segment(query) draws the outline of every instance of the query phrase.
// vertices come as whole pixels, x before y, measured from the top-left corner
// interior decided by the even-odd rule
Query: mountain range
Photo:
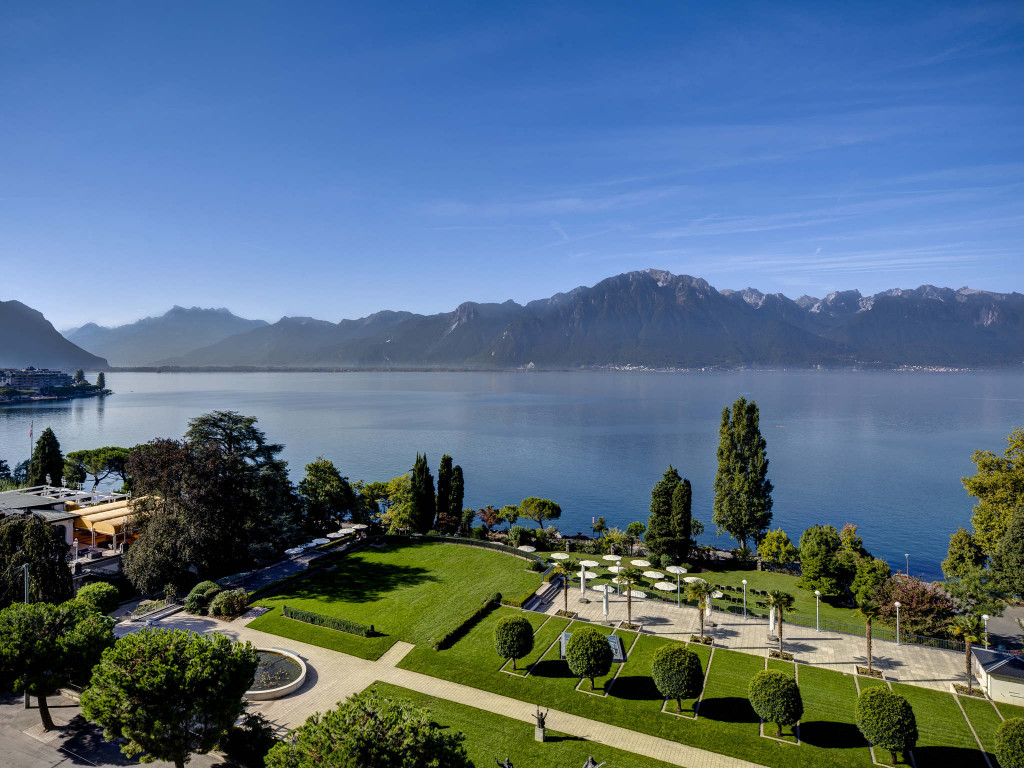
[[[651,269],[617,275],[595,284],[527,303],[461,303],[454,311],[429,315],[388,311],[338,323],[306,317],[285,317],[274,323],[239,318],[227,311],[176,307],[164,315],[109,329],[89,324],[65,333],[71,341],[116,363],[142,367],[387,367],[508,369],[526,367],[567,369],[612,366],[639,366],[657,368],[911,366],[968,367],[1020,365],[1024,360],[1024,294],[922,286],[912,290],[894,289],[865,297],[855,290],[833,292],[822,298],[806,296],[793,300],[780,293],[766,294],[750,287],[742,291],[716,290],[703,279]]]
[[[75,370],[79,368],[90,370],[104,369],[108,367],[107,361],[82,349],[62,336],[41,313],[18,301],[0,301],[0,367],[22,368],[30,365],[40,368]]]

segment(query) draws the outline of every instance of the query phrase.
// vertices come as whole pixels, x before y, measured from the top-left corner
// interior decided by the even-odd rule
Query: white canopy
[[[609,554],[602,557],[603,560],[610,561],[619,561],[622,559],[620,555]]]
[[[517,548],[518,550],[529,553],[535,552],[536,548],[532,546],[528,545],[522,545]]]
[[[330,539],[321,537],[319,538],[313,539],[311,543],[315,545],[320,545],[329,543]]]
[[[717,590],[713,591],[710,596],[714,599],[719,599],[723,597],[723,593]]]
[[[680,566],[673,565],[668,567],[665,569],[667,572],[679,575],[687,573],[687,569]]]
[[[615,588],[610,585],[605,584],[591,588],[595,591],[603,593],[613,593],[616,591]]]
[[[296,547],[285,550],[285,554],[292,555],[296,555],[302,553],[304,550],[300,547]]]
[[[646,599],[646,593],[636,590],[629,590],[630,594],[632,598]]]
[[[672,583],[662,581],[654,584],[655,588],[661,591],[676,591],[676,585]]]
[[[551,559],[562,560],[566,560],[570,558],[570,554],[563,552],[555,552],[550,555]]]
[[[660,579],[664,578],[664,574],[660,572],[652,570],[644,571],[643,574],[644,577],[650,579]]]
[[[613,573],[618,573],[624,570],[624,568],[619,566],[611,566],[606,569]]]
[[[580,562],[581,566],[588,568],[595,567],[599,567],[600,563],[596,561],[592,560],[584,560]]]
[[[637,566],[643,568],[647,568],[651,567],[651,563],[649,561],[641,559],[631,561],[632,565]]]
[[[356,523],[358,524],[354,524],[350,527],[354,530],[361,530],[367,528],[368,526],[364,524],[362,524]]]
[[[684,582],[689,583],[698,583],[696,582],[707,583],[704,579],[694,576],[688,576],[683,579]]]
[[[598,574],[594,572],[589,571],[585,571],[581,573],[585,578],[590,579],[597,578]]]
[[[341,531],[332,532],[327,534],[327,539],[337,539],[341,538],[346,534]]]

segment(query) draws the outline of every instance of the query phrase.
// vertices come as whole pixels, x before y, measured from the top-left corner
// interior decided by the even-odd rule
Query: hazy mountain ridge
[[[267,325],[264,320],[250,320],[238,317],[226,309],[187,308],[175,306],[162,316],[144,318],[132,323],[114,327],[104,327],[91,323],[64,332],[65,337],[82,347],[105,357],[114,365],[150,365],[164,359],[185,354],[198,348],[213,344],[226,338]]]
[[[0,367],[20,368],[29,366],[67,370],[86,369],[91,370],[106,369],[110,366],[105,359],[90,353],[63,337],[41,313],[18,301],[0,301]]]

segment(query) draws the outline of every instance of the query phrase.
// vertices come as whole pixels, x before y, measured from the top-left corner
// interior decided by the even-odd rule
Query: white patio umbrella
[[[626,569],[620,566],[615,565],[617,566],[610,566],[606,569],[609,571],[617,574],[622,571]]]
[[[680,566],[673,565],[665,569],[670,573],[677,575],[676,589],[677,593],[677,608],[681,605],[680,575],[687,573],[687,569]]]
[[[345,533],[341,531],[337,531],[335,532],[331,532],[327,534],[327,539],[339,539],[343,537]]]
[[[677,585],[669,582],[661,581],[654,584],[654,588],[660,591],[669,592],[677,590]]]
[[[303,550],[313,548],[317,545],[312,541],[299,545]]]
[[[612,554],[610,554],[603,556],[602,560],[609,561],[613,561],[617,562],[621,560],[621,556]]]
[[[528,545],[524,545],[517,547],[518,550],[529,553],[536,552],[536,548],[532,546]]]
[[[354,524],[350,527],[354,530],[359,530],[366,529],[368,526],[364,524],[358,523]]]
[[[602,593],[611,593],[615,592],[615,588],[608,584],[604,584],[596,587],[591,587],[594,591]]]
[[[684,582],[689,584],[691,583],[702,582],[706,583],[704,579],[694,576],[690,576],[683,578]]]
[[[320,545],[329,543],[330,539],[321,537],[319,538],[313,539],[311,543],[314,545]]]
[[[705,615],[708,619],[711,617],[713,608],[712,599],[719,599],[723,597],[723,593],[717,590],[716,590],[711,593],[710,598],[712,598],[707,601],[707,605],[705,611]]]
[[[552,553],[550,557],[557,560],[565,560],[570,559],[570,554],[563,552],[556,552]]]
[[[596,572],[588,571],[584,571],[580,574],[588,579],[593,579],[598,577],[598,574]]]
[[[584,595],[586,590],[586,579],[588,578],[586,568],[595,567],[599,565],[596,561],[590,560],[584,560],[580,562],[581,569],[580,573],[581,587],[581,595]],[[595,576],[590,576],[588,577],[593,578]]]
[[[630,594],[633,598],[644,599],[646,598],[646,593],[638,590],[630,590]]]
[[[664,574],[658,571],[651,570],[643,572],[643,577],[654,580],[659,580],[664,578]]]
[[[583,560],[579,563],[583,566],[587,568],[598,567],[601,565],[599,562],[592,560]]]
[[[631,561],[632,565],[643,568],[647,568],[651,567],[651,563],[649,561],[641,559]]]
[[[295,547],[285,550],[285,554],[291,555],[293,556],[302,553],[303,549],[300,547]]]

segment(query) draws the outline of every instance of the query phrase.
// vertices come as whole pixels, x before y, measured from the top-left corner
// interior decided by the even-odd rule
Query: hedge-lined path
[[[963,683],[963,654],[916,645],[898,645],[893,642],[873,639],[873,666],[883,671],[888,679],[947,692],[951,683]],[[862,637],[815,629],[786,623],[783,629],[784,649],[794,655],[796,661],[854,674],[857,666],[866,666],[866,640]],[[700,630],[696,607],[655,600],[642,600],[634,598],[632,602],[632,619],[646,631],[683,641]],[[713,637],[716,646],[764,656],[769,648],[777,648],[777,641],[771,644],[767,638],[767,622],[763,619],[745,618],[741,615],[715,610],[712,615],[713,627],[704,630]],[[627,606],[625,597],[609,595],[609,616],[603,616],[603,594],[587,589],[587,603],[580,602],[579,586],[570,588],[569,609],[590,622],[601,623],[626,621]],[[533,607],[550,615],[563,608],[560,590],[550,601]]]
[[[526,702],[399,668],[395,666],[414,646],[401,642],[397,643],[377,661],[366,660],[248,628],[240,622],[223,622],[205,617],[177,614],[155,623],[162,628],[191,630],[203,634],[217,632],[239,641],[247,641],[264,648],[284,647],[300,655],[308,665],[307,683],[297,693],[282,699],[252,703],[252,707],[259,711],[281,730],[292,729],[302,724],[314,712],[331,709],[340,701],[378,681],[382,681],[528,723],[534,723],[535,706]],[[555,710],[549,710],[547,725],[551,730],[687,768],[755,768],[756,764]],[[139,631],[139,625],[120,625],[118,634]]]

